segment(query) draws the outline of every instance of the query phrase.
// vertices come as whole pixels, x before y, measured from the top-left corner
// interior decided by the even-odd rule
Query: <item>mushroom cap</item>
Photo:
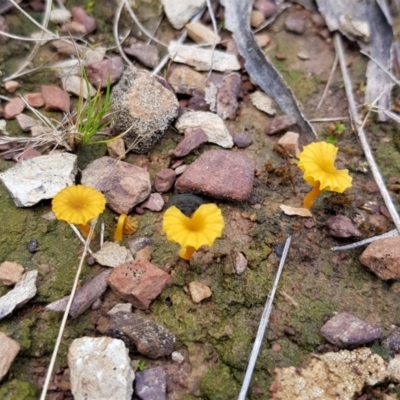
[[[163,232],[166,234],[169,241],[178,243],[183,247],[192,247],[197,250],[203,245],[212,246],[215,239],[221,237],[222,231],[224,227],[224,222],[221,210],[214,204],[203,204],[194,212],[191,218],[185,216],[177,207],[172,206],[165,211],[163,218]]]
[[[319,183],[319,189],[343,193],[344,190],[352,186],[352,178],[349,174],[347,169],[341,170],[337,170],[334,165],[338,148],[332,144],[325,142],[315,142],[303,147],[303,151],[299,155],[299,159],[298,166],[304,173],[303,177],[310,185],[315,186]]]
[[[87,186],[79,185],[74,186],[70,186],[63,189],[55,195],[52,201],[52,209],[57,219],[65,221],[68,223],[78,225],[86,225],[91,220],[95,218],[105,210],[106,200],[103,194],[97,190]]]

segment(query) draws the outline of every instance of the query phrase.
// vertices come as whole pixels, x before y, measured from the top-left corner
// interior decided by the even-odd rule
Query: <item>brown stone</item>
[[[115,293],[121,298],[131,303],[135,307],[141,309],[147,309],[152,301],[159,295],[166,286],[172,282],[170,275],[146,260],[142,260],[125,263],[115,267],[108,279],[108,283]]]
[[[400,236],[396,236],[377,240],[369,244],[360,257],[360,262],[381,279],[383,280],[398,279],[400,278]]]
[[[47,111],[52,110],[60,110],[65,112],[69,112],[70,108],[70,98],[67,92],[55,86],[42,86],[42,93],[45,103],[45,108]]]
[[[247,199],[250,195],[253,185],[255,169],[255,163],[253,160],[241,153],[237,153],[224,150],[211,150],[202,154],[195,162],[191,164],[177,180],[175,186],[178,191],[189,193],[201,193],[212,197],[242,201]]]
[[[212,292],[210,288],[208,286],[196,281],[193,281],[189,283],[189,291],[193,302],[195,303],[199,303],[203,300],[208,298],[212,296]]]
[[[204,95],[205,84],[207,78],[200,73],[189,67],[184,65],[172,65],[168,73],[167,79],[173,88],[176,93],[191,95]]]
[[[82,24],[85,28],[85,33],[89,33],[95,30],[96,28],[96,22],[95,18],[92,17],[87,14],[83,7],[72,7],[70,11],[71,11],[72,18],[73,22],[76,22]]]
[[[208,137],[204,130],[200,128],[194,129],[189,129],[185,132],[185,136],[178,145],[171,153],[174,157],[183,157],[187,155],[192,151],[197,148],[202,144],[208,142]]]
[[[343,215],[336,215],[336,216],[329,218],[327,222],[328,231],[331,236],[339,238],[359,237],[361,234],[358,229],[354,226],[353,222],[347,217]]]
[[[4,83],[4,88],[10,93],[14,93],[19,87],[20,86],[18,82],[16,81],[11,80]]]
[[[31,107],[38,108],[42,107],[45,105],[45,101],[43,96],[42,93],[29,93],[25,95],[25,98],[28,103]]]
[[[21,279],[24,272],[24,268],[19,264],[14,262],[4,261],[4,262],[0,264],[0,280],[4,285],[9,286],[14,285]]]
[[[21,113],[22,113],[25,107],[25,104],[22,99],[18,98],[14,98],[4,106],[4,119],[12,119],[14,118]]]
[[[146,67],[150,68],[154,68],[159,63],[159,59],[158,50],[156,46],[150,44],[142,43],[135,43],[127,47],[123,47],[123,51],[137,60]]]
[[[90,163],[82,173],[82,184],[90,186],[102,192],[106,196],[108,206],[120,214],[128,214],[132,210],[134,206],[142,202],[149,196],[151,188],[149,173],[144,169],[122,161],[117,161],[109,157],[103,157]]]
[[[278,145],[282,148],[289,154],[295,157],[297,157],[300,152],[299,147],[299,134],[294,132],[288,131],[278,140]]]
[[[174,170],[167,168],[169,169],[164,169],[159,172],[155,177],[154,185],[156,190],[159,192],[166,192],[170,190],[174,183],[176,178],[176,174]]]
[[[294,116],[290,115],[282,115],[273,118],[269,125],[266,129],[266,134],[271,135],[272,135],[279,132],[284,130],[296,124],[296,119]]]

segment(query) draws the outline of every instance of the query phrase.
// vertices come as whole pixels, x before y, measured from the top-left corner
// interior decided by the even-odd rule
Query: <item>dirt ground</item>
[[[177,258],[177,246],[168,242],[161,230],[162,214],[148,211],[138,217],[139,228],[134,237],[149,235],[153,237],[152,263],[160,267],[170,263],[173,282],[143,314],[169,329],[177,338],[176,349],[185,355],[185,363],[178,365],[167,359],[149,360],[138,354],[130,354],[133,360],[146,362],[146,368],[162,364],[168,373],[168,400],[189,399],[235,399],[239,392],[264,305],[273,282],[279,261],[278,252],[287,237],[292,236],[292,242],[248,395],[251,400],[268,398],[275,367],[306,365],[311,352],[324,352],[331,348],[318,333],[325,320],[336,312],[348,312],[365,321],[381,326],[385,336],[400,324],[399,282],[382,282],[365,269],[358,260],[363,248],[332,253],[331,247],[351,243],[349,239],[334,239],[327,233],[326,222],[333,215],[345,215],[351,218],[363,235],[359,240],[395,229],[375,186],[356,136],[350,125],[345,94],[339,68],[335,73],[323,105],[316,111],[330,73],[335,56],[332,40],[320,34],[324,27],[314,26],[311,12],[307,12],[305,34],[297,35],[285,31],[284,24],[287,16],[303,8],[292,4],[266,31],[272,39],[265,53],[292,89],[308,119],[341,118],[334,122],[314,122],[319,141],[334,136],[339,148],[337,163],[338,168],[349,168],[354,185],[343,194],[325,193],[316,200],[311,219],[285,215],[278,207],[282,204],[299,207],[310,187],[303,179],[296,160],[278,149],[277,142],[281,135],[268,136],[263,132],[271,119],[253,106],[246,95],[241,100],[236,119],[224,121],[231,133],[244,132],[254,141],[247,149],[231,149],[245,154],[256,161],[257,171],[253,192],[249,200],[244,202],[216,201],[222,210],[226,226],[222,238],[208,251],[198,253],[190,263]],[[34,299],[10,316],[0,321],[0,329],[21,344],[21,351],[0,386],[0,399],[35,399],[35,392],[42,384],[62,315],[43,311],[45,305],[69,293],[82,247],[67,224],[43,219],[43,215],[50,211],[50,202],[45,202],[28,209],[17,209],[5,187],[0,184],[0,261],[13,261],[22,264],[26,270],[39,269],[38,293]],[[392,123],[377,123],[373,115],[366,125],[369,142],[387,184],[400,182],[400,144],[398,127]],[[65,383],[66,355],[68,346],[75,337],[98,335],[95,324],[119,299],[108,289],[98,310],[90,310],[68,323],[55,369],[56,381],[50,389],[51,398],[61,391],[67,400],[72,394],[59,383]],[[170,128],[162,140],[146,155],[129,154],[126,161],[141,166],[146,165],[152,177],[160,170],[169,166],[168,150],[175,147],[182,137]],[[362,104],[367,60],[353,43],[345,41],[347,59],[357,99]],[[97,31],[89,35],[91,43],[113,44],[110,6],[95,3],[92,12],[98,23]],[[25,55],[29,45],[11,41],[0,48],[0,70],[4,76],[13,71],[18,60]],[[50,71],[41,70],[18,79],[21,93],[40,90],[40,85],[58,82]],[[187,294],[187,284],[195,280],[208,285],[213,293],[211,299],[195,305]],[[28,26],[19,23],[23,17],[15,10],[3,15],[13,33],[28,36]],[[400,387],[384,385],[373,389],[365,388],[366,399],[377,399],[388,393],[400,399]],[[80,166],[107,153],[105,145],[97,145],[79,153]],[[241,251],[248,261],[248,269],[240,277],[233,272],[231,253]],[[137,13],[149,27],[154,23],[159,9],[149,1]],[[103,267],[85,265],[81,281],[82,285],[101,271]],[[106,237],[112,236],[115,214],[108,209],[102,217],[106,225]],[[158,32],[165,42],[171,38],[171,29],[164,20]],[[44,45],[33,62],[38,66],[51,52]],[[32,238],[39,242],[38,252],[30,254],[25,245]],[[379,342],[369,344],[375,353],[388,357]],[[20,135],[16,122],[8,121],[9,132]],[[10,168],[13,161],[0,160],[0,172]],[[313,142],[313,137],[300,135],[301,146]],[[217,146],[203,144],[195,156]],[[120,25],[125,28],[131,23],[125,14]],[[86,6],[86,2],[66,1],[67,8],[74,4]],[[297,54],[307,51],[309,58],[303,61]],[[390,192],[397,205],[400,194]],[[195,157],[190,154],[184,161],[192,161]],[[167,202],[172,191],[163,196]],[[0,296],[8,290],[1,286]],[[10,95],[1,87],[0,94]]]

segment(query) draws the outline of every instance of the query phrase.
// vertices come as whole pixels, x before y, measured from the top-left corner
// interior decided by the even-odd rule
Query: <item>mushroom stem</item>
[[[88,223],[84,225],[83,224],[79,224],[77,225],[78,227],[81,231],[84,237],[87,238],[89,234],[90,230],[90,224]]]
[[[307,209],[311,209],[312,205],[313,205],[314,201],[322,192],[319,187],[320,187],[319,182],[316,183],[316,184],[310,192],[304,197],[303,202],[303,207]]]
[[[185,248],[181,248],[180,252],[179,250],[179,255],[182,259],[189,260],[196,249],[194,247],[190,246],[189,246]]]
[[[116,241],[118,242],[122,240],[123,236],[123,229],[127,216],[126,214],[121,214],[118,219],[117,226],[114,233],[114,241]]]

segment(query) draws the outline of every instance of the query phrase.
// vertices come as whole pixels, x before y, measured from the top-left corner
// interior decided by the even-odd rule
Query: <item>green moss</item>
[[[202,394],[206,399],[211,400],[225,400],[236,399],[240,389],[238,382],[234,379],[228,367],[221,363],[216,367],[209,369],[201,381],[200,389]]]
[[[16,379],[11,380],[11,381],[3,383],[0,388],[0,398],[3,400],[37,400],[38,392],[36,388],[32,383],[18,380]]]

